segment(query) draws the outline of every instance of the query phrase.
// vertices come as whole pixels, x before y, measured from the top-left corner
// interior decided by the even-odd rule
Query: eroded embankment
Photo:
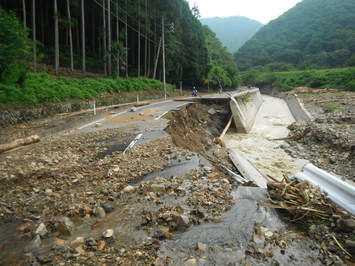
[[[226,165],[232,167],[230,163],[226,149],[214,143],[214,139],[219,136],[230,119],[231,113],[229,105],[213,104],[207,104],[195,103],[182,108],[178,111],[172,112],[166,116],[170,121],[169,125],[166,130],[170,135],[174,144],[179,147],[198,153],[214,164],[221,163]]]

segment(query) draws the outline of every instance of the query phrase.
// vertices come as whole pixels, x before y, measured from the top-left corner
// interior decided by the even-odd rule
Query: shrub
[[[20,23],[13,12],[7,12],[0,7],[0,68],[0,81],[10,83],[18,82],[22,82],[28,69],[28,59],[31,53],[30,46],[30,41],[27,36],[27,31]]]
[[[99,98],[101,93],[110,93],[130,91],[157,90],[163,87],[161,81],[141,77],[139,78],[129,78],[125,79],[119,78],[111,79],[113,78],[88,79],[90,78],[79,80],[68,78],[56,78],[45,73],[27,73],[25,80],[22,85],[15,83],[0,83],[0,103],[21,104],[32,104],[50,102],[58,102],[71,99],[76,99],[81,100]],[[174,88],[170,85],[167,85],[167,90],[171,90]]]

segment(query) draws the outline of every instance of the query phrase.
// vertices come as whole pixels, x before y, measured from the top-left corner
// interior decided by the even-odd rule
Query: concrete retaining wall
[[[255,119],[257,113],[262,103],[262,98],[260,92],[258,88],[255,88],[250,90],[244,91],[239,93],[231,94],[230,106],[235,124],[237,128],[237,133],[249,133],[253,126]]]
[[[300,104],[296,96],[291,94],[289,95],[275,94],[277,95],[273,95],[273,96],[284,100],[287,104],[293,116],[296,121],[304,121],[308,122],[312,120],[311,119],[303,109]]]

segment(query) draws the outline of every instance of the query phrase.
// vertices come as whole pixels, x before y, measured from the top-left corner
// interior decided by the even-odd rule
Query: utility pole
[[[138,62],[138,68],[137,77],[140,77],[141,59],[141,39],[140,41],[141,33],[140,35],[141,25],[140,20],[138,20],[138,54],[137,58]]]
[[[111,57],[111,45],[112,41],[111,30],[111,5],[110,0],[107,0],[107,21],[108,39],[108,75],[111,76],[112,74]]]
[[[158,48],[155,62],[154,66],[153,77],[151,78],[155,79],[156,78],[156,74],[157,68],[159,57],[160,50],[162,39],[163,38],[160,38]]]
[[[103,46],[104,52],[103,56],[104,62],[104,71],[106,77],[107,75],[107,51],[106,32],[106,15],[105,4],[105,0],[103,0]]]
[[[164,96],[166,100],[166,81],[165,64],[165,42],[164,37],[165,39],[164,34],[164,17],[162,17],[162,52],[163,74],[163,82]]]
[[[86,59],[85,42],[85,21],[84,4],[84,0],[82,0],[81,3],[81,16],[82,24],[81,22],[82,32],[82,72],[85,73],[86,73]]]
[[[33,71],[36,72],[37,72],[37,64],[36,39],[36,11],[35,13],[36,5],[35,0],[32,0],[32,30],[33,48]]]
[[[26,28],[26,5],[25,0],[22,0],[23,10],[23,20],[24,28]]]
[[[59,34],[58,17],[57,0],[54,0],[54,6],[55,30],[55,70],[56,76],[58,76],[59,66]]]

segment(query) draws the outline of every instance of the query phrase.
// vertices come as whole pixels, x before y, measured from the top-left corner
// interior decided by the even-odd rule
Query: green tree
[[[31,54],[31,43],[28,38],[28,34],[27,30],[23,28],[23,26],[12,12],[7,12],[0,7],[0,41],[0,81],[5,82],[22,82],[27,71],[28,71],[29,63],[28,59]]]
[[[237,86],[240,82],[240,79],[238,75],[238,70],[237,65],[231,53],[227,51],[227,48],[222,45],[221,40],[217,39],[216,35],[208,26],[204,26],[205,41],[208,53],[210,70],[207,75],[207,78],[212,86],[218,85],[220,80],[224,86],[229,87]]]

